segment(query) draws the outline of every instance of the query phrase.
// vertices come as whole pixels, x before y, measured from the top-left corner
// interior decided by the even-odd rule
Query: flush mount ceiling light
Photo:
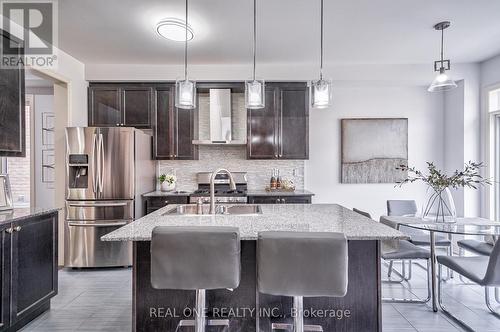
[[[444,30],[448,28],[452,24],[448,21],[438,22],[434,27],[434,29],[441,32],[441,47],[440,60],[434,62],[434,71],[439,73],[436,77],[432,82],[428,89],[429,92],[448,91],[458,86],[446,73],[447,70],[450,70],[450,60],[444,60]]]
[[[247,80],[245,83],[245,105],[247,109],[261,109],[265,107],[265,84],[264,80],[257,80],[255,75],[256,69],[256,0],[254,0],[253,3],[253,75],[252,80]]]
[[[196,108],[196,82],[188,79],[187,70],[188,48],[188,27],[189,29],[188,20],[188,0],[185,0],[185,24],[184,28],[185,36],[184,43],[185,41],[184,50],[184,80],[176,80],[175,101],[175,107],[183,109],[192,109]]]
[[[323,79],[323,34],[324,26],[323,21],[324,11],[323,0],[321,0],[321,16],[320,20],[321,24],[320,45],[320,73],[319,80],[315,80],[311,82],[310,87],[311,106],[314,108],[327,108],[331,106],[332,101],[333,97],[332,90],[332,81],[328,79]]]
[[[172,18],[165,18],[158,22],[156,26],[156,32],[162,37],[170,40],[182,42],[188,40],[192,40],[194,37],[194,33],[192,28],[188,25],[186,25],[186,22],[180,19]]]

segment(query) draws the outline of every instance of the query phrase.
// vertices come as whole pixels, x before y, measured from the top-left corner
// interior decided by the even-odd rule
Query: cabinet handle
[[[14,226],[14,231],[20,232],[19,231],[23,228],[20,226],[16,226],[15,228]]]
[[[6,233],[11,234],[12,234],[14,230],[11,226],[9,229],[8,227],[5,231]]]

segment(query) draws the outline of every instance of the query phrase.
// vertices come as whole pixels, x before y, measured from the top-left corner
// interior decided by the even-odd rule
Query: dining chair
[[[485,241],[480,241],[473,239],[465,239],[457,241],[457,244],[459,248],[459,256],[464,256],[466,251],[470,252],[477,255],[490,256],[494,246],[493,244]],[[499,288],[495,288],[495,298],[496,302],[500,303],[500,292]],[[462,282],[467,283],[467,282],[461,274],[459,277]]]
[[[387,215],[390,216],[415,217],[418,211],[417,205],[415,200],[387,200]],[[430,236],[425,232],[409,228],[410,227],[401,226],[400,230],[409,236],[412,244],[419,246],[430,247]],[[439,248],[445,249],[449,255],[453,255],[452,248],[452,243],[450,239],[444,235],[436,235],[435,240],[436,247]],[[409,265],[409,279],[411,279],[412,273],[412,263],[410,260]],[[452,276],[452,274],[448,272],[448,277]],[[421,267],[425,269],[425,267],[417,263]]]
[[[384,261],[389,261],[388,280],[384,280],[383,282],[392,283],[399,283],[410,280],[411,276],[407,277],[405,270],[405,260],[425,260],[427,263],[427,296],[424,300],[407,298],[382,298],[382,302],[395,303],[426,303],[430,300],[431,296],[430,258],[430,251],[415,245],[407,240],[398,240],[396,246],[390,245],[391,249],[384,250],[384,240],[382,242],[381,256]],[[393,261],[401,261],[402,265],[401,273],[394,269],[394,273],[400,277],[400,280],[390,280],[393,269]],[[369,213],[353,207],[353,211],[368,218],[372,219]]]
[[[491,304],[489,287],[500,287],[500,241],[496,241],[490,256],[479,256],[465,257],[441,255],[437,257],[438,267],[438,302],[441,308],[445,313],[465,327],[471,328],[452,313],[446,309],[442,301],[442,267],[444,266],[456,272],[477,284],[484,287],[485,291],[485,302],[487,307],[496,317],[500,318],[500,312],[495,310]]]

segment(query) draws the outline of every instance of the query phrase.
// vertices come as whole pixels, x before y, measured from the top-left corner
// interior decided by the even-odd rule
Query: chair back
[[[387,215],[390,216],[415,216],[417,212],[417,206],[415,200],[387,200]]]
[[[258,280],[257,284],[259,292],[274,295],[285,296],[324,297],[342,297],[347,293],[348,279],[348,244],[345,235],[341,233],[317,232],[289,232],[281,231],[273,232],[259,232],[257,247],[257,270]]]
[[[370,214],[370,213],[360,210],[356,208],[353,208],[353,211],[368,218],[372,219],[371,215]]]
[[[240,282],[240,263],[241,255],[239,229],[232,227],[188,227],[180,227],[158,226],[152,230],[151,249],[151,286],[156,289],[173,289],[188,290],[237,288]]]
[[[496,241],[495,245],[490,255],[487,270],[485,275],[484,280],[485,285],[489,286],[500,287],[500,241]]]

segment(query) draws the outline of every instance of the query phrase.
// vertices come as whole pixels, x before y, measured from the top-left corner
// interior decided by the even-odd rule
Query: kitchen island
[[[406,238],[398,231],[357,214],[339,205],[333,204],[289,205],[277,204],[275,205],[261,205],[262,214],[252,215],[207,215],[191,216],[168,214],[177,206],[169,205],[102,237],[103,241],[134,241],[133,298],[133,331],[175,331],[178,322],[182,319],[192,318],[195,299],[195,291],[171,290],[157,290],[152,288],[150,280],[150,241],[153,228],[157,226],[231,226],[239,228],[242,242],[241,247],[242,273],[240,286],[232,291],[226,290],[207,291],[207,299],[208,317],[231,319],[231,331],[270,331],[270,322],[291,321],[292,298],[261,294],[256,291],[256,241],[259,231],[344,232],[349,241],[349,282],[347,295],[342,298],[333,298],[321,297],[304,299],[305,323],[322,325],[325,331],[382,331],[381,314],[380,263],[379,241]],[[311,271],[311,273],[321,273],[321,271]]]

